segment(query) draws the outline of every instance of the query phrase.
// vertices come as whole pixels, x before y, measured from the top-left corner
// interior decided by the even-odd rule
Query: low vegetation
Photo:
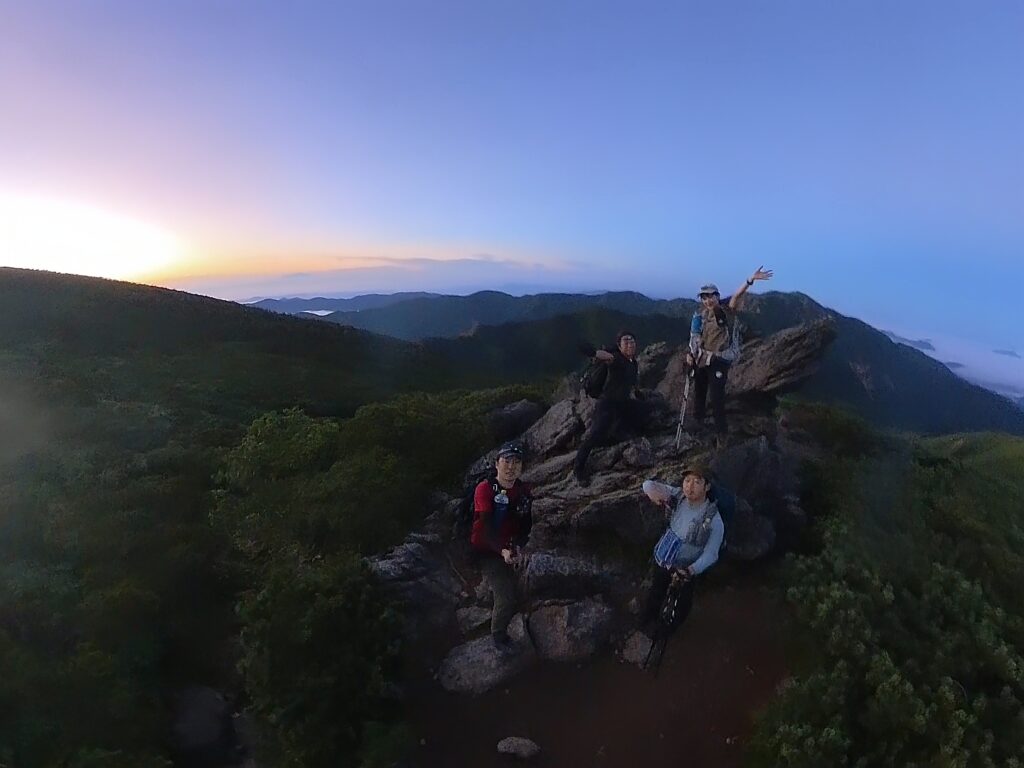
[[[1024,763],[1024,600],[1019,590],[1024,540],[1024,440],[992,434],[900,441],[876,439],[873,448],[866,428],[857,440],[848,417],[826,418],[820,410],[815,428],[848,446],[808,473],[809,510],[817,516],[817,546],[812,553],[791,557],[786,594],[818,654],[807,660],[763,716],[751,754],[754,765],[777,766],[1019,766]]]

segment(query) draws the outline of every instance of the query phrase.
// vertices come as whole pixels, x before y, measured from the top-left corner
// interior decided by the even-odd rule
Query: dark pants
[[[658,619],[662,605],[671,582],[671,575],[669,571],[654,564],[652,575],[652,585],[648,595],[642,619],[644,623],[651,622]],[[690,578],[681,584],[673,629],[681,624],[687,617],[692,607],[694,584],[694,578]]]
[[[486,555],[481,558],[481,570],[493,595],[493,602],[491,624],[491,634],[498,634],[506,632],[515,610],[515,575],[512,568],[504,562],[500,556],[494,555]]]
[[[693,410],[694,418],[699,427],[705,416],[707,399],[709,394],[716,430],[723,435],[727,430],[725,411],[725,389],[729,365],[721,360],[714,360],[709,366],[696,369],[694,376],[694,403]]]
[[[642,431],[651,408],[647,402],[628,398],[623,400],[602,399],[598,400],[591,425],[578,449],[574,465],[576,473],[583,473],[590,453],[594,447],[607,437],[616,421],[627,425],[635,431]]]

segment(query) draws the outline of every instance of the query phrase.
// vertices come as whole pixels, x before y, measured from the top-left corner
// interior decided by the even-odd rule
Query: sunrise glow
[[[0,193],[0,266],[18,267],[117,279],[135,278],[168,268],[184,255],[184,246],[177,237],[153,224],[120,214],[72,201]]]

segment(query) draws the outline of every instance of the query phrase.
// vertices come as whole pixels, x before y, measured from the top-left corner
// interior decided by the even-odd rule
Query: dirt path
[[[434,684],[412,704],[409,716],[416,740],[425,739],[414,755],[414,766],[475,767],[513,765],[514,758],[496,754],[496,742],[507,736],[527,736],[544,750],[533,766],[628,768],[643,765],[702,767],[739,766],[754,714],[767,703],[786,673],[783,644],[782,610],[769,591],[750,586],[729,586],[699,592],[692,615],[671,641],[657,677],[607,656],[582,665],[542,663],[504,686],[477,697],[448,694]]]

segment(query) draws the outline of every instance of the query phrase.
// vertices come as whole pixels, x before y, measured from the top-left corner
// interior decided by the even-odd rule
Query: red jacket
[[[511,489],[504,489],[494,480],[483,480],[477,486],[474,493],[474,513],[470,540],[473,547],[479,551],[499,554],[502,549],[511,547],[513,543],[520,546],[525,543],[532,525],[532,515],[530,509],[531,487],[527,484],[517,480]]]

